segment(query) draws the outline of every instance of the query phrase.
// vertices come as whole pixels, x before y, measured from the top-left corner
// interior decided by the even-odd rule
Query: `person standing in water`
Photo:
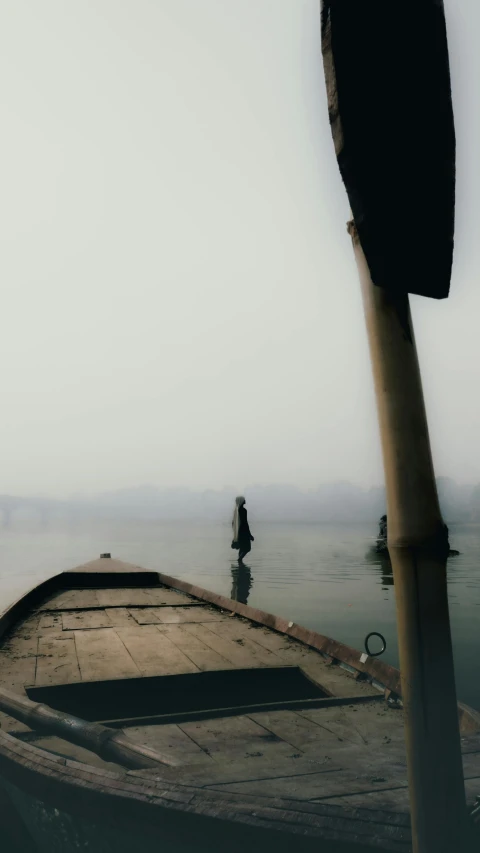
[[[383,515],[380,520],[379,527],[379,538],[383,539],[387,542],[387,515]]]
[[[250,531],[247,515],[247,511],[245,507],[245,498],[241,496],[236,498],[232,523],[233,535],[232,548],[239,551],[238,561],[242,564],[244,556],[251,551],[251,542],[255,540]]]

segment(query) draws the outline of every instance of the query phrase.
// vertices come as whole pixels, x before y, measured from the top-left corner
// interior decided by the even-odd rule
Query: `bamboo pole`
[[[467,842],[467,817],[447,594],[446,564],[448,553],[448,533],[441,516],[434,473],[422,387],[409,304],[408,295],[395,299],[387,291],[373,285],[354,223],[350,221],[348,228],[352,239],[361,285],[376,395],[386,483],[388,523],[388,547],[393,569],[396,597],[397,625],[404,715],[413,846],[414,853],[450,853],[464,850]]]
[[[88,722],[76,717],[53,709],[46,705],[34,702],[25,697],[1,688],[0,693],[0,710],[6,713],[35,730],[43,731],[50,735],[54,735],[93,752],[106,761],[111,761],[132,769],[159,768],[159,766],[178,766],[178,762],[132,740],[122,733],[97,723]]]

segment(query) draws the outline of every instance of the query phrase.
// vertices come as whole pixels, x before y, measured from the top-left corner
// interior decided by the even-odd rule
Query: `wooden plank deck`
[[[81,680],[81,675],[74,634],[69,631],[65,631],[60,634],[54,634],[50,633],[45,636],[39,636],[38,640],[37,661],[35,680],[35,685],[51,685],[77,682]]]
[[[165,624],[161,626],[157,626],[157,629],[166,635],[196,666],[201,671],[224,670],[235,667],[229,660],[208,646],[190,632],[186,631],[184,626],[178,625]]]
[[[123,730],[141,743],[180,758],[182,767],[162,770],[161,777],[166,784],[191,786],[214,795],[275,802],[288,801],[289,808],[318,809],[324,804],[362,809],[372,815],[378,810],[408,821],[407,779],[402,710],[377,701],[380,694],[373,685],[355,677],[306,644],[184,593],[153,583],[151,587],[80,588],[58,590],[36,606],[0,643],[0,684],[20,692],[33,687],[208,672],[298,667],[329,696],[352,700],[352,704],[252,712],[234,716],[187,720],[173,724],[131,725]],[[37,737],[24,726],[0,713],[0,728],[33,740],[55,754],[106,769],[113,766],[58,738]],[[480,791],[480,731],[462,738],[467,796],[472,803]],[[159,771],[137,771],[144,780],[155,780]]]
[[[199,671],[195,665],[175,644],[167,635],[155,630],[145,633],[142,625],[135,628],[118,628],[116,632],[134,662],[143,676],[177,674]]]
[[[132,678],[140,675],[141,671],[118,635],[118,631],[112,628],[80,630],[74,632],[77,657],[82,679],[84,681]]]
[[[80,677],[84,681],[168,673],[168,648],[172,662],[172,672],[228,668],[283,666],[287,664],[300,665],[330,690],[339,682],[345,695],[379,694],[371,685],[356,682],[348,674],[334,672],[316,652],[294,641],[263,629],[254,629],[242,619],[234,618],[210,606],[189,600],[182,593],[179,606],[176,592],[168,590],[139,590],[135,588],[110,590],[80,589],[61,592],[39,606],[38,617],[30,617],[30,625],[23,624],[23,631],[36,631],[38,643],[34,650],[20,634],[14,642],[29,655],[29,673],[16,679],[16,683],[67,683]],[[18,656],[1,655],[0,660],[0,680],[5,676]],[[177,665],[181,659],[184,665],[183,671]],[[144,604],[150,597],[154,600],[150,605]]]

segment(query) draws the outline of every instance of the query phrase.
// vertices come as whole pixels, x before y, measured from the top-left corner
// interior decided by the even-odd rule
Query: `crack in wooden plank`
[[[222,782],[213,782],[202,784],[196,784],[201,789],[213,789],[217,787],[222,787],[235,784],[240,785],[247,785],[254,782],[273,781],[287,779],[299,779],[314,776],[321,774],[323,775],[338,772],[338,767],[331,767],[333,768],[319,769],[314,770],[309,773],[291,774],[285,774],[262,776],[253,778],[236,780],[232,779]],[[267,798],[278,799],[278,794],[269,795],[265,793],[261,795]]]
[[[357,745],[356,741],[345,738],[340,737],[336,732],[326,726],[308,718],[309,721],[318,727],[328,732],[338,739],[338,740],[342,742],[347,741],[352,744]],[[302,715],[293,710],[292,713],[294,713],[302,719],[306,719]]]

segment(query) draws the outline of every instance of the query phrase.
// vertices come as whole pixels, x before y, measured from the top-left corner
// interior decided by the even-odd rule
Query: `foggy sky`
[[[339,478],[370,486],[383,481],[373,390],[357,273],[346,228],[348,203],[335,160],[328,119],[320,53],[319,0],[17,0],[0,4],[0,74],[2,94],[0,359],[2,411],[0,422],[0,492],[64,494],[148,483],[198,488],[288,482],[304,487]],[[446,3],[457,136],[457,235],[451,298],[441,303],[412,298],[437,473],[465,481],[480,480],[479,244],[480,148],[480,14],[476,0]]]

